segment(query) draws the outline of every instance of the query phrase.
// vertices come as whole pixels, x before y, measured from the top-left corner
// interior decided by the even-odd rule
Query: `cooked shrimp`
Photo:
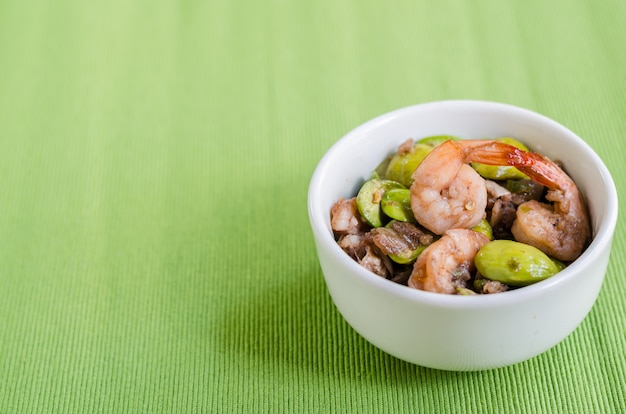
[[[437,234],[442,234],[447,230],[455,228],[470,228],[476,226],[485,216],[485,210],[487,203],[487,192],[484,179],[472,168],[467,164],[471,162],[472,148],[486,141],[446,141],[435,148],[420,164],[412,175],[413,182],[411,186],[411,208],[417,221],[426,228]]]
[[[486,145],[473,152],[471,157],[473,161],[494,165],[507,165],[515,167],[535,181],[549,188],[545,198],[554,204],[547,204],[532,200],[523,203],[517,208],[516,218],[511,230],[516,240],[534,246],[553,258],[565,261],[572,261],[580,255],[591,237],[589,214],[582,195],[573,181],[558,165],[546,157],[536,153],[528,152],[498,141],[491,141],[491,145]]]
[[[347,199],[341,198],[331,208],[331,227],[334,232],[338,234],[356,234],[360,232],[364,226],[357,209],[356,198]]]
[[[481,233],[467,229],[453,229],[445,232],[443,236],[424,250],[415,262],[412,273],[408,281],[408,286],[414,288],[431,292],[452,294],[457,293],[457,288],[466,287],[467,281],[472,277],[475,270],[474,263],[474,258],[479,249],[490,240]]]

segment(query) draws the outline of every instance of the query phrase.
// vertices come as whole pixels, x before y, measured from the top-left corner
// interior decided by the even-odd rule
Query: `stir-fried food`
[[[490,140],[463,140],[447,136],[425,138],[415,143],[410,139],[400,145],[397,152],[383,161],[354,197],[337,201],[331,210],[331,226],[339,246],[357,262],[378,275],[413,288],[440,293],[469,295],[501,292],[534,283],[556,274],[583,253],[591,238],[590,220],[583,196],[573,181],[557,163],[542,155],[528,150],[524,144],[512,138],[501,138]]]

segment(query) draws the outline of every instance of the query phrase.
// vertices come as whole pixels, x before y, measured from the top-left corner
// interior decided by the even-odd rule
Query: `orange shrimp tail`
[[[535,181],[545,186],[551,190],[570,188],[570,179],[569,178],[558,165],[546,157],[536,153],[528,152],[526,156],[534,161],[529,165],[520,166],[514,165],[517,168]]]
[[[563,182],[566,176],[557,164],[545,157],[537,153],[524,151],[512,145],[503,142],[495,141],[460,141],[463,142],[473,142],[468,145],[460,144],[460,149],[466,162],[477,162],[489,165],[502,166],[513,166],[537,182],[551,189],[565,188],[567,183]]]

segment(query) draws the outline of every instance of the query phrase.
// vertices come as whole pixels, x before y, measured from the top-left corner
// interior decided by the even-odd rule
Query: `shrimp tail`
[[[575,186],[571,180],[556,163],[546,157],[537,153],[529,152],[525,154],[532,162],[528,165],[513,165],[519,170],[530,177],[535,181],[545,186],[551,190],[555,190],[559,189],[568,188]]]
[[[477,162],[489,165],[504,166],[511,166],[516,168],[537,182],[552,190],[568,187],[571,183],[563,180],[567,180],[566,176],[558,165],[546,157],[534,152],[530,152],[522,150],[512,145],[498,141],[475,141],[476,144],[469,146],[465,145],[461,150],[465,158],[466,162]]]

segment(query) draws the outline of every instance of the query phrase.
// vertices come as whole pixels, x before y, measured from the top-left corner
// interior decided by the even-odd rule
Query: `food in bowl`
[[[511,137],[483,140],[466,140],[444,135],[427,137],[415,142],[410,138],[401,144],[395,153],[383,160],[354,196],[339,199],[331,208],[331,227],[338,245],[362,266],[381,276],[416,289],[439,293],[467,295],[498,293],[529,285],[553,276],[581,255],[591,238],[589,214],[584,198],[575,183],[559,164],[536,152],[532,152],[521,142]]]

